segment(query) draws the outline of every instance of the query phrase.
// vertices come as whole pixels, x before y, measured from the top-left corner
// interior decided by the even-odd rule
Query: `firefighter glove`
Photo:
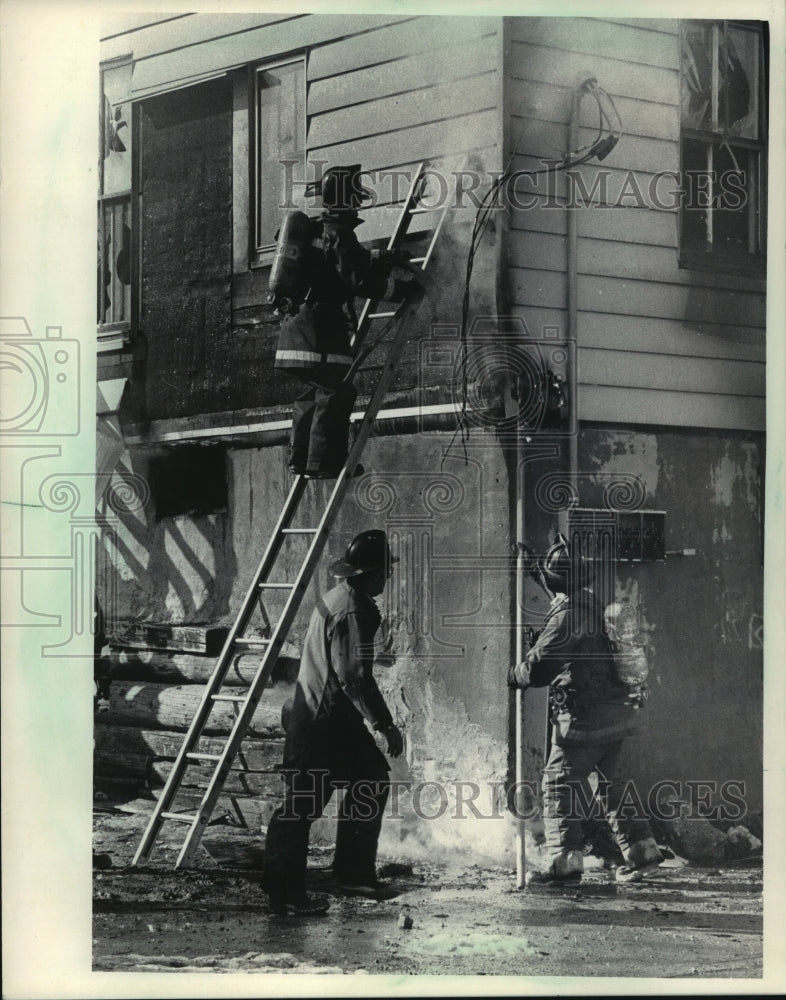
[[[400,756],[403,750],[403,737],[400,731],[396,725],[391,723],[385,730],[384,734],[387,740],[387,751],[390,757],[396,758]]]
[[[507,682],[509,688],[516,689],[518,688],[525,689],[530,686],[530,667],[528,661],[524,660],[519,664],[509,667],[508,671]]]

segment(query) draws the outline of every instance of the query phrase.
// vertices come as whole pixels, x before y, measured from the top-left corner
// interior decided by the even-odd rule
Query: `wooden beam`
[[[183,734],[178,732],[132,728],[127,726],[103,724],[99,715],[94,732],[94,773],[107,778],[126,777],[147,780],[152,765],[166,762],[173,763],[183,742]],[[256,739],[248,737],[230,767],[234,771],[258,774],[273,774],[282,763],[284,739]],[[200,742],[200,752],[218,754],[223,750],[224,740],[214,737],[204,737]]]
[[[124,681],[110,683],[109,709],[99,715],[104,724],[185,731],[195,716],[203,695],[202,685],[172,686],[144,682]],[[277,684],[265,690],[250,724],[248,735],[265,736],[282,736],[281,710],[284,703],[292,694],[294,689],[292,684]],[[217,702],[205,729],[208,734],[228,733],[232,726],[236,707],[228,702]]]
[[[111,670],[111,678],[116,681],[133,680],[166,684],[207,683],[214,672],[216,661],[214,657],[145,649],[112,650],[108,657]],[[224,681],[225,686],[249,686],[257,670],[262,654],[261,650],[256,653],[245,653],[238,657],[230,668]],[[283,653],[279,658],[274,669],[274,678],[279,679],[294,679],[299,661],[299,650],[291,644],[285,644]]]
[[[139,622],[116,621],[107,635],[110,645],[141,648],[203,653],[209,655],[218,655],[228,632],[228,628],[211,626],[158,624]]]

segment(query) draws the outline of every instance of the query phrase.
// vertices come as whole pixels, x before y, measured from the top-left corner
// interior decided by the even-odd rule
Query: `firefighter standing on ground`
[[[377,881],[375,865],[378,839],[389,788],[387,763],[365,723],[384,736],[390,757],[399,757],[404,743],[372,675],[374,638],[382,619],[373,598],[382,593],[393,566],[385,532],[373,529],[355,536],[343,559],[330,566],[330,573],[341,581],[318,601],[306,634],[293,704],[287,721],[284,759],[285,803],[272,817],[267,834],[264,884],[274,910],[296,914],[322,913],[329,907],[326,898],[304,892],[310,823],[321,815],[335,788],[345,787],[338,818],[333,873],[341,890],[382,900],[397,893]]]
[[[547,587],[556,595],[542,631],[523,661],[509,672],[508,686],[520,688],[550,686],[549,696],[553,727],[553,742],[542,778],[545,838],[552,861],[547,873],[532,873],[531,881],[555,884],[580,880],[583,869],[582,803],[599,802],[625,859],[616,876],[618,881],[637,881],[663,861],[645,816],[628,817],[617,811],[625,784],[623,740],[636,729],[641,714],[630,697],[630,689],[617,680],[609,641],[604,627],[603,606],[589,587],[583,585],[591,571],[586,562],[571,558],[565,540],[561,538],[550,548],[541,571]],[[595,771],[599,778],[598,791],[593,794],[588,778]]]
[[[279,250],[271,274],[271,300],[284,315],[274,365],[294,376],[307,387],[294,404],[289,457],[290,472],[316,478],[335,478],[339,473],[347,457],[350,416],[357,393],[351,382],[344,381],[353,359],[350,339],[356,325],[353,303],[356,296],[377,300],[383,298],[387,283],[386,268],[393,258],[386,252],[372,252],[360,245],[354,229],[362,223],[356,210],[369,194],[359,184],[360,164],[332,168],[310,189],[321,195],[324,210],[318,220],[310,220],[302,212],[293,213],[286,219],[279,238]],[[311,241],[321,231],[321,249]]]

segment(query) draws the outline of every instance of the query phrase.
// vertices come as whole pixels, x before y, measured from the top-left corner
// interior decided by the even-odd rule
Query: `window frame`
[[[679,249],[678,264],[681,269],[702,270],[729,274],[763,276],[766,272],[767,258],[768,90],[768,61],[766,22],[728,19],[682,19],[680,23],[680,114],[679,153],[682,196],[678,220],[679,228]],[[724,35],[731,29],[749,31],[758,39],[758,89],[757,93],[758,139],[727,135],[723,129],[704,128],[700,129],[685,126],[682,121],[682,105],[686,85],[682,62],[685,30],[691,24],[721,29]],[[745,252],[731,253],[715,246],[711,249],[687,244],[685,212],[696,210],[685,207],[689,197],[685,181],[689,169],[686,163],[686,143],[703,144],[708,170],[712,171],[715,154],[727,141],[738,161],[740,152],[746,153],[747,164],[743,169],[749,174],[755,161],[753,182],[747,175],[745,191],[750,202],[752,184],[755,203],[748,208],[749,250]],[[713,102],[717,102],[719,95],[712,93]],[[713,217],[717,218],[717,208],[712,208]]]
[[[300,139],[302,143],[302,158],[301,165],[304,172],[308,154],[307,71],[307,54],[301,51],[253,64],[250,68],[249,81],[249,173],[248,238],[249,262],[251,268],[269,265],[272,261],[276,246],[275,237],[263,244],[260,239],[260,199],[262,178],[260,148],[260,116],[262,112],[260,101],[260,78],[262,74],[284,66],[299,65],[302,76],[300,87],[303,129]],[[305,208],[304,190],[298,197],[292,192],[293,208]]]
[[[130,231],[130,300],[128,314],[124,319],[104,322],[97,317],[97,351],[104,352],[121,349],[130,343],[131,333],[137,326],[138,306],[137,286],[138,282],[138,212],[136,184],[138,173],[139,138],[138,133],[139,122],[137,105],[131,101],[130,93],[123,105],[127,105],[130,122],[131,146],[130,151],[130,187],[107,194],[104,190],[105,178],[105,158],[99,154],[97,204],[97,234],[100,239],[104,232],[104,211],[106,206],[116,204],[127,206],[127,224]],[[129,54],[102,61],[99,65],[99,150],[103,150],[105,121],[104,88],[104,72],[126,67],[133,68],[133,57]],[[100,268],[104,256],[98,252],[98,264]],[[100,285],[96,290],[97,295],[100,290]]]

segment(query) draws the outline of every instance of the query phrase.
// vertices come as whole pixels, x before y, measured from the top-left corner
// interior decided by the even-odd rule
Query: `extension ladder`
[[[366,368],[381,371],[344,466],[337,478],[317,527],[292,527],[309,480],[304,475],[295,477],[257,570],[223,646],[203,696],[134,857],[133,866],[148,859],[165,821],[188,825],[188,829],[176,862],[176,868],[190,865],[270,676],[348,489],[400,355],[409,337],[424,291],[425,282],[417,277],[407,298],[387,311],[377,311],[379,304],[368,299],[360,312],[353,344],[355,358],[345,380],[352,380],[367,356],[382,343],[391,343],[384,363]],[[424,255],[408,261],[414,269],[425,272],[450,204],[432,207],[421,206],[425,177],[423,163],[419,164],[387,248],[397,250],[415,214],[426,212],[439,213]],[[236,716],[221,753],[201,753],[198,746],[214,705],[221,701],[235,704]],[[267,638],[246,638],[244,634],[262,594],[273,591],[287,593],[282,613]],[[288,536],[311,536],[311,542],[295,579],[290,582],[271,581],[270,574]],[[212,775],[196,812],[177,811],[174,802],[189,766],[213,767]],[[238,693],[221,691],[234,658],[255,648],[263,652],[249,687]],[[388,321],[372,344],[366,344],[371,326],[382,319]]]

